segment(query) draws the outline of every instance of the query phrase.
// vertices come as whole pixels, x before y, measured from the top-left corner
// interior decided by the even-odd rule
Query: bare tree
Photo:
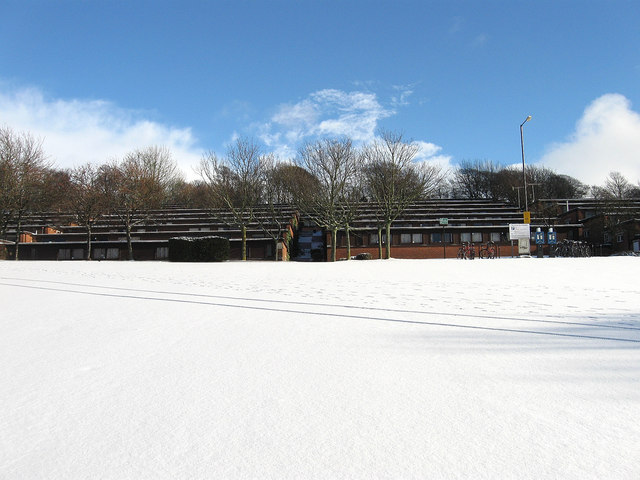
[[[363,156],[361,152],[354,152],[354,157],[355,167],[352,175],[345,187],[340,204],[340,216],[345,233],[346,249],[347,249],[346,256],[347,261],[351,259],[351,226],[361,217],[361,212],[360,208],[365,198],[365,189],[363,163]]]
[[[213,152],[207,153],[201,160],[199,172],[203,180],[209,189],[210,199],[209,203],[213,213],[228,224],[239,227],[241,231],[242,241],[242,260],[247,260],[247,228],[254,218],[255,207],[259,204],[262,192],[262,184],[268,164],[268,160],[262,152],[260,147],[255,141],[245,138],[239,138],[228,150],[225,158],[220,158]],[[219,209],[224,209],[229,215],[221,215]]]
[[[278,250],[281,242],[289,247],[292,237],[288,227],[297,221],[297,215],[294,209],[293,195],[289,185],[291,179],[286,176],[296,171],[291,168],[292,164],[281,163],[276,160],[274,156],[270,155],[265,158],[265,167],[262,191],[262,205],[256,214],[255,219],[263,231],[274,243],[274,260],[278,261]]]
[[[49,165],[42,147],[42,140],[36,139],[28,133],[17,133],[7,127],[2,127],[0,131],[0,199],[2,203],[2,235],[6,235],[6,229],[10,222],[16,224],[14,259],[19,260],[19,242],[22,231],[22,225],[25,215],[37,209],[42,198],[43,182]]]
[[[168,194],[168,202],[174,205],[189,208],[206,208],[207,206],[208,187],[200,180],[188,182],[183,179],[179,179],[170,188]]]
[[[608,232],[612,235],[618,232],[626,232],[626,236],[629,242],[624,248],[630,248],[630,242],[635,232],[635,220],[640,213],[640,209],[636,198],[640,197],[639,192],[620,172],[611,172],[607,178],[603,187],[593,186],[592,191],[595,198],[599,200],[597,211],[600,217],[601,229],[600,233],[604,236],[604,232]]]
[[[600,194],[609,198],[621,200],[630,197],[633,189],[632,184],[619,172],[611,171],[605,181],[604,188]]]
[[[101,187],[100,178],[101,173],[98,167],[90,163],[75,167],[69,171],[70,185],[68,199],[68,205],[78,224],[85,228],[87,235],[86,260],[91,260],[92,246],[92,235],[93,227],[107,211],[107,197]]]
[[[33,211],[53,213],[62,213],[67,207],[68,203],[70,178],[67,171],[53,168],[44,168],[41,173],[41,178],[34,198],[33,207]]]
[[[14,190],[16,187],[15,156],[14,152],[16,148],[13,142],[13,133],[4,129],[0,129],[0,238],[5,237],[8,226],[13,218],[15,209],[14,202]]]
[[[442,172],[438,166],[415,162],[415,158],[419,150],[419,145],[414,142],[404,140],[402,134],[384,131],[379,138],[365,148],[364,153],[366,161],[365,172],[368,196],[376,203],[378,214],[386,230],[386,258],[391,258],[391,223],[402,214],[411,203],[430,195],[442,180]]]
[[[534,199],[539,198],[582,198],[588,193],[589,189],[588,187],[575,178],[568,175],[559,174],[551,170],[544,167],[533,167],[529,173],[531,178],[531,183],[535,183],[539,184],[535,191],[536,195]]]
[[[351,195],[358,170],[360,157],[355,150],[350,139],[344,137],[337,139],[325,139],[304,145],[299,152],[299,162],[313,177],[317,181],[317,186],[302,193],[300,200],[303,211],[308,215],[320,226],[330,231],[332,236],[332,261],[336,261],[336,251],[337,231],[344,227],[348,228],[350,217],[346,214],[350,212],[345,207],[352,198]]]
[[[495,198],[496,192],[495,186],[497,179],[497,174],[500,169],[496,164],[489,160],[474,160],[476,161],[463,160],[453,173],[453,177],[451,181],[451,185],[454,196],[459,197],[473,199],[486,199]]]
[[[164,147],[153,146],[127,154],[122,161],[104,165],[99,170],[98,181],[107,200],[110,210],[120,221],[125,230],[129,261],[134,259],[132,240],[132,230],[136,225],[145,224],[148,220],[152,210],[160,207],[166,198],[168,189],[173,185],[178,177],[177,168],[169,150]]]

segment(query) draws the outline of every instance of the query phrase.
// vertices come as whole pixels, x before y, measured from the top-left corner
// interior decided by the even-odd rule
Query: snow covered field
[[[0,479],[154,479],[489,478],[640,479],[640,258],[630,257],[583,259],[407,260],[344,262],[333,264],[265,263],[181,264],[142,262],[0,262]]]

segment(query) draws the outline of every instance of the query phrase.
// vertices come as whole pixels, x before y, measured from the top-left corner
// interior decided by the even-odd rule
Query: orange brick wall
[[[391,257],[401,259],[431,259],[456,258],[460,245],[446,245],[446,256],[444,247],[435,245],[425,246],[398,245],[391,248]],[[373,259],[379,258],[378,246],[373,247],[351,247],[351,257],[361,253],[370,253]],[[507,244],[500,244],[498,247],[500,257],[510,257],[512,253],[511,245]],[[346,258],[347,254],[346,248],[338,247],[336,254],[336,259],[342,259]],[[331,261],[331,248],[327,248],[327,261]],[[518,256],[517,245],[515,243],[513,251],[515,256]],[[532,244],[531,248],[532,254],[536,252],[536,246]],[[382,253],[384,258],[386,251],[383,245]],[[476,255],[480,249],[476,245]],[[547,248],[544,254],[548,254]]]

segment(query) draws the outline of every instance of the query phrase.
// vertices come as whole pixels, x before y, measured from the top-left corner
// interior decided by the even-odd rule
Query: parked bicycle
[[[497,258],[497,247],[494,241],[490,241],[486,244],[481,246],[479,253],[479,257],[482,259],[493,259]]]
[[[565,239],[557,244],[555,248],[555,256],[564,257],[590,257],[592,253],[591,249],[591,245],[586,243],[582,241],[568,240]]]
[[[457,255],[457,259],[463,259],[467,260],[468,259],[473,260],[476,256],[474,244],[470,243],[464,242],[460,248]]]

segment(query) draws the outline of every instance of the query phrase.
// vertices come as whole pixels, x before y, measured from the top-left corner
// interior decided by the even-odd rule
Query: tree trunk
[[[16,232],[15,243],[15,247],[14,260],[19,260],[19,247],[21,230],[22,224],[21,219],[22,221],[21,215],[18,215],[17,219]]]
[[[350,236],[350,229],[349,225],[345,226],[346,243],[347,253],[346,260],[350,260],[351,256]]]
[[[242,260],[245,261],[247,260],[247,234],[246,227],[244,224],[241,228],[242,236],[242,247],[241,245],[242,253],[241,251]]]
[[[86,260],[91,260],[91,255],[92,241],[91,243],[92,228],[90,224],[86,224],[87,234],[87,245]]]
[[[333,228],[332,231],[332,262],[336,261],[337,241],[337,228]]]
[[[131,235],[131,226],[129,222],[125,225],[126,233],[127,244],[128,254],[128,260],[133,261],[134,259],[132,242]]]
[[[277,263],[278,259],[278,250],[279,240],[280,239],[276,238],[274,240],[274,245],[275,251],[274,249],[275,255],[275,260]],[[284,249],[283,251],[283,256],[284,254]],[[284,258],[283,259],[284,261]]]
[[[383,251],[382,240],[382,226],[378,226],[378,249],[379,259],[381,259],[383,258],[383,254],[382,249]]]
[[[391,257],[391,237],[390,228],[391,222],[386,223],[386,259],[390,259]]]

